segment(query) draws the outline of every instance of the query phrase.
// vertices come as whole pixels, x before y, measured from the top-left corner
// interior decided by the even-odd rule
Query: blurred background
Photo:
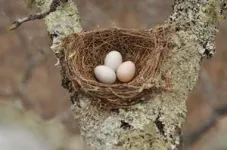
[[[46,31],[46,27],[43,20],[38,20],[24,24],[15,31],[9,32],[7,27],[16,19],[26,16],[34,11],[27,9],[23,0],[0,0],[0,43],[1,47],[0,54],[0,101],[12,101],[21,102],[24,108],[35,113],[41,118],[47,120],[54,118],[59,119],[64,125],[72,136],[79,135],[79,131],[70,112],[70,105],[69,94],[61,86],[61,79],[59,69],[55,66],[56,60],[50,49],[51,42]],[[81,0],[74,0],[77,5],[82,21],[82,26],[84,30],[89,30],[116,26],[124,28],[138,28],[143,29],[150,28],[165,21],[170,14],[173,0]],[[188,105],[188,117],[185,126],[185,133],[192,133],[208,122],[211,116],[214,112],[213,107],[227,107],[227,30],[226,21],[222,21],[219,26],[220,30],[216,39],[217,47],[215,56],[208,60],[203,60],[200,78],[196,86],[189,96]],[[197,150],[204,149],[206,150],[227,149],[227,117],[222,116],[212,128],[210,129],[194,144],[189,148]],[[78,142],[78,147],[82,142]]]

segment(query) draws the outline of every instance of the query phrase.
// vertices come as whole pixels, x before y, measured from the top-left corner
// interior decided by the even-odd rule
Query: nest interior
[[[151,94],[152,90],[154,93],[157,85],[156,77],[160,75],[160,69],[168,57],[168,54],[171,47],[170,37],[167,28],[161,27],[157,27],[152,30],[130,30],[115,28],[105,29],[87,32],[75,33],[67,37],[63,40],[64,56],[64,61],[66,64],[66,72],[67,76],[71,82],[75,91],[80,91],[87,95],[91,96],[94,100],[94,102],[99,102],[96,100],[100,100],[106,104],[117,107],[130,105],[135,103],[144,98],[147,94]],[[113,84],[105,84],[97,81],[94,75],[94,69],[96,66],[104,64],[104,59],[107,53],[115,49],[121,53],[124,61],[133,61],[136,66],[136,74],[133,79],[133,80],[128,83],[122,83],[117,81]]]

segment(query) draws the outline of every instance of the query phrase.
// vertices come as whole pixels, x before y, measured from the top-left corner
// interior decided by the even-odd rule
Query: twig
[[[31,75],[33,71],[39,63],[45,59],[49,55],[51,51],[47,50],[40,50],[40,54],[34,56],[30,54],[28,54],[28,66],[23,77],[21,81],[21,84],[26,84],[31,77]]]
[[[22,78],[17,86],[12,86],[8,88],[0,88],[0,96],[12,97],[12,101],[21,106],[19,107],[23,107],[21,105],[21,100],[26,101],[24,102],[30,103],[31,100],[27,94],[25,89],[28,83],[32,76],[32,74],[34,70],[40,62],[41,62],[48,57],[51,51],[47,51],[43,50],[39,52],[41,53],[39,54],[34,56],[30,54],[28,54],[28,61],[27,63],[28,65],[25,71],[24,72],[24,76],[23,74]]]
[[[0,88],[0,96],[8,96],[12,97],[12,100],[15,101],[19,99],[19,100],[23,98],[23,99],[27,99],[27,101],[29,101],[25,93],[25,90],[24,90],[27,84],[32,76],[32,73],[33,71],[39,63],[45,59],[51,51],[44,49],[40,49],[39,51],[40,53],[33,56],[33,55],[28,54],[28,60],[26,64],[28,64],[27,68],[25,69],[24,74],[18,85],[9,87],[10,88]],[[8,18],[11,20],[12,20],[13,13],[11,10],[9,3],[5,1],[7,9]],[[16,33],[19,37],[22,44],[22,45],[26,45],[25,39],[21,32],[20,31]]]
[[[32,73],[33,71],[39,63],[43,61],[48,55],[49,53],[50,55],[50,51],[43,51],[45,52],[38,55],[33,56],[30,54],[28,54],[28,66],[25,71],[19,84],[16,88],[17,89],[14,89],[12,94],[13,96],[13,101],[16,101],[22,97],[26,99],[25,88],[27,85],[27,84],[31,78],[32,77]]]
[[[19,26],[28,21],[30,21],[38,19],[42,19],[44,18],[52,12],[56,11],[57,7],[60,6],[62,0],[52,0],[52,2],[50,6],[49,10],[48,10],[34,14],[28,16],[13,22],[11,26],[10,25],[9,30],[14,30],[18,28]]]

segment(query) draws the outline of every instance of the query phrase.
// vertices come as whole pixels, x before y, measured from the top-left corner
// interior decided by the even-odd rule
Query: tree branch
[[[50,53],[50,51],[40,50],[40,54],[32,55],[29,52],[28,54],[28,58],[27,65],[28,65],[24,72],[23,73],[22,77],[18,85],[15,86],[15,85],[8,88],[9,89],[5,88],[0,89],[0,96],[3,96],[12,97],[12,101],[13,101],[21,106],[21,102],[23,101],[26,103],[30,103],[31,101],[31,96],[30,98],[29,93],[26,92],[26,87],[30,80],[32,76],[32,74],[34,70],[37,66],[37,65],[48,57]]]
[[[175,0],[173,7],[173,12],[166,23],[166,25],[173,25],[176,29],[173,39],[176,45],[171,52],[170,57],[163,70],[166,71],[171,71],[173,88],[172,86],[172,92],[166,92],[151,99],[149,99],[145,102],[134,105],[126,109],[110,110],[101,110],[91,103],[91,99],[75,91],[71,98],[76,99],[72,108],[75,119],[77,119],[81,132],[87,144],[91,149],[104,150],[111,150],[136,149],[141,150],[152,149],[156,150],[175,149],[181,149],[180,144],[180,137],[182,129],[182,125],[186,116],[186,101],[189,93],[193,88],[197,80],[200,67],[201,58],[205,56],[211,57],[214,53],[215,49],[214,39],[217,31],[216,27],[221,18],[222,8],[226,1],[224,0],[207,0],[203,1],[199,0]],[[66,36],[72,33],[81,31],[80,21],[76,7],[71,0],[61,4],[56,11],[51,13],[45,17],[45,21],[48,31],[53,39],[52,49],[56,54],[60,54],[61,50],[61,39]],[[50,5],[49,0],[35,0],[35,4],[44,12]]]
[[[60,2],[64,0],[52,0],[52,2],[49,9],[47,10],[42,11],[42,12],[31,15],[28,16],[13,22],[13,23],[9,28],[9,30],[14,30],[24,23],[28,21],[34,21],[32,20],[42,19],[44,18],[52,12],[56,11],[57,7],[60,6]]]

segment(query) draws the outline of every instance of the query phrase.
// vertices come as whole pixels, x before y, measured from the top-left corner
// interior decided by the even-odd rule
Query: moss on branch
[[[170,149],[179,149],[182,124],[186,116],[186,102],[188,95],[195,85],[197,81],[200,68],[200,61],[203,56],[213,56],[215,49],[214,39],[217,31],[216,26],[221,17],[221,8],[220,4],[224,1],[214,0],[203,1],[199,0],[175,0],[173,8],[173,12],[166,23],[166,25],[174,25],[176,29],[173,39],[176,45],[171,52],[171,56],[162,70],[171,72],[171,84],[172,82],[171,92],[167,92],[149,99],[145,102],[134,105],[126,109],[108,110],[100,110],[98,106],[93,105],[91,99],[79,93],[74,95],[78,96],[72,107],[75,119],[77,120],[81,130],[81,133],[89,147],[95,150],[116,150],[127,149],[131,150]],[[57,10],[45,18],[48,31],[53,38],[53,44],[52,48],[56,54],[61,51],[60,43],[62,38],[72,33],[81,31],[80,21],[77,9],[71,0],[67,2],[63,3]],[[50,0],[35,0],[36,5],[42,10],[46,10],[50,4]]]

